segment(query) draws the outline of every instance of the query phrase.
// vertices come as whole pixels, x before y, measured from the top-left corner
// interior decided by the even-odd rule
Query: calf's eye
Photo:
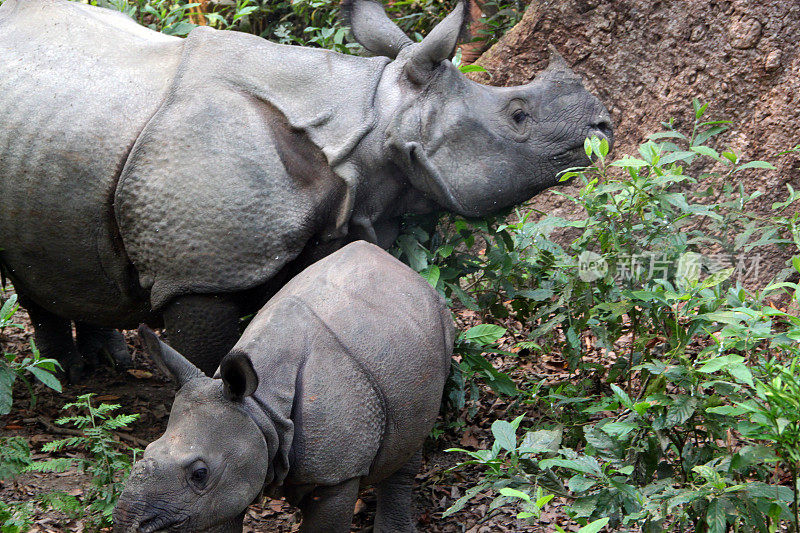
[[[207,482],[208,476],[208,468],[201,463],[192,466],[189,478],[192,484],[199,488],[203,488]]]

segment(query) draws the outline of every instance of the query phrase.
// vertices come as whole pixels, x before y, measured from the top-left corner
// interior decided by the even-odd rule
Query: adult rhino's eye
[[[515,98],[507,102],[500,117],[503,126],[500,130],[500,133],[508,138],[517,142],[526,142],[529,138],[532,127],[534,121],[530,112],[529,103],[521,98]]]
[[[189,476],[190,481],[195,487],[200,488],[204,487],[208,479],[208,469],[201,461],[192,465]]]
[[[515,123],[519,124],[523,123],[528,116],[528,114],[524,111],[520,109],[518,109],[512,114],[512,118],[515,122]]]

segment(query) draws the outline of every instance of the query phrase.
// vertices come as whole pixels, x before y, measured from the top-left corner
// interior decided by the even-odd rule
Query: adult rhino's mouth
[[[162,516],[157,516],[144,520],[138,527],[137,533],[163,533],[183,531],[190,531],[184,527],[190,518],[187,517],[178,518]]]
[[[567,167],[576,166],[581,162],[585,163],[586,165],[591,164],[591,160],[586,156],[584,144],[586,139],[595,136],[601,139],[606,139],[609,145],[609,151],[613,148],[614,140],[613,131],[609,122],[602,120],[589,128],[585,135],[584,139],[577,141],[567,148],[552,157],[558,165]],[[558,182],[560,177],[563,172],[563,168],[556,176]]]

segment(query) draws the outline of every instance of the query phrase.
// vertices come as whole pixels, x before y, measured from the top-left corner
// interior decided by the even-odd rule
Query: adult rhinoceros
[[[462,3],[420,43],[414,43],[388,19],[381,5],[367,0],[348,0],[344,6],[357,40],[376,57],[353,57],[324,50],[274,44],[251,35],[199,27],[182,40],[147,30],[118,12],[61,0],[5,0],[0,9],[0,261],[34,322],[39,350],[77,371],[84,354],[104,348],[118,355],[126,353],[117,329],[163,320],[173,345],[209,374],[239,336],[239,316],[260,306],[277,287],[305,265],[351,241],[361,238],[387,247],[394,239],[401,214],[443,208],[468,216],[480,216],[523,201],[555,183],[559,171],[585,162],[581,144],[590,134],[612,136],[608,113],[559,58],[529,85],[505,88],[484,86],[466,79],[449,60],[467,19]],[[76,321],[76,348],[70,321]]]

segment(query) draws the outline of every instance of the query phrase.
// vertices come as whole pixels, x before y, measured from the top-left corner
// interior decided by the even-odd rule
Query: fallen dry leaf
[[[149,379],[153,377],[153,373],[145,370],[137,369],[128,369],[126,372],[135,378],[140,379]]]
[[[115,401],[120,399],[120,397],[116,395],[106,394],[108,395],[100,395],[95,397],[94,399],[101,402],[110,401]]]

